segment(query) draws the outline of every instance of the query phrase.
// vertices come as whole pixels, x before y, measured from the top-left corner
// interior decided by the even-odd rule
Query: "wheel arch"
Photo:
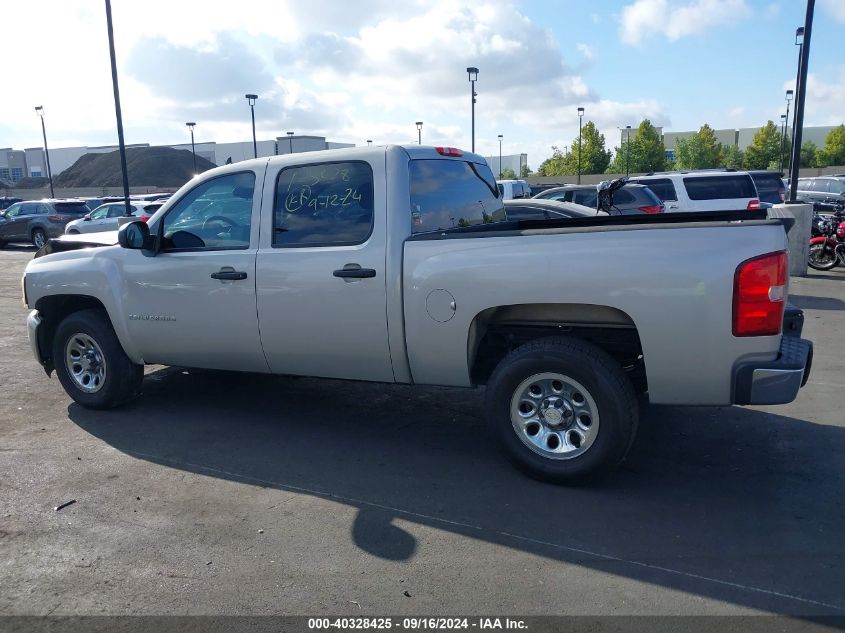
[[[470,323],[467,341],[467,356],[471,379],[474,384],[485,384],[498,363],[512,350],[530,341],[551,336],[567,335],[585,340],[602,349],[619,362],[630,378],[637,392],[647,392],[647,383],[643,350],[636,324],[626,312],[612,306],[592,304],[564,303],[539,303],[494,306],[479,312]]]

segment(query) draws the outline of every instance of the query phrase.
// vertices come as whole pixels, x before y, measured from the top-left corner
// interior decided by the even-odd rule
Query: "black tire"
[[[831,270],[837,266],[839,259],[833,247],[826,244],[814,244],[810,246],[808,254],[808,264],[812,269],[823,271]],[[821,259],[824,253],[830,256],[826,259]]]
[[[81,232],[75,229],[72,229],[68,231],[68,234],[73,235],[79,235],[80,233]]]
[[[634,439],[638,423],[638,406],[636,394],[631,383],[619,363],[598,347],[579,339],[566,337],[551,337],[534,341],[515,349],[499,363],[488,382],[486,397],[487,420],[510,459],[521,469],[532,477],[557,483],[581,483],[605,477],[614,471],[624,459]],[[591,442],[581,453],[566,459],[558,459],[542,455],[521,436],[511,418],[511,407],[517,388],[533,376],[546,373],[558,374],[581,384],[596,406],[598,419]]]
[[[43,229],[37,228],[32,231],[31,236],[31,240],[33,245],[39,248],[46,244],[47,240],[47,236]],[[39,239],[41,243],[39,246]]]
[[[65,391],[78,403],[84,407],[92,409],[107,409],[116,407],[125,403],[139,391],[143,378],[143,366],[135,364],[127,357],[104,311],[93,309],[71,313],[59,324],[53,340],[52,357],[57,375]],[[66,350],[70,340],[80,334],[90,337],[102,353],[102,359],[105,370],[101,386],[95,392],[89,392],[82,388],[71,374],[66,361]]]

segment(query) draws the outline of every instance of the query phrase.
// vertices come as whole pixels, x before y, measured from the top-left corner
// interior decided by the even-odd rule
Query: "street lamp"
[[[475,106],[477,94],[475,90],[475,83],[477,80],[479,70],[475,67],[468,67],[466,70],[468,74],[469,81],[471,85],[471,124],[472,152],[475,153]]]
[[[499,133],[498,137],[499,145],[499,176],[500,180],[503,176],[502,163],[502,147],[503,135]]]
[[[421,130],[423,125],[423,121],[418,121],[417,120],[416,125],[418,132],[418,144],[422,145],[421,144]]]
[[[288,136],[289,140],[289,153],[292,154],[292,137],[294,136],[294,132],[292,131],[287,131],[286,134]]]
[[[582,118],[584,114],[584,107],[578,107],[577,112],[579,120],[578,154],[577,180],[577,184],[580,184],[581,180],[581,159],[582,137]]]
[[[800,46],[799,66],[796,86],[793,131],[793,140],[790,167],[790,186],[788,202],[792,203],[796,202],[800,156],[802,141],[808,66],[815,2],[815,0],[807,0],[804,27],[796,29],[796,44]]]
[[[373,142],[372,139],[368,139],[367,142],[368,146],[372,145]]]
[[[197,173],[196,157],[194,139],[194,126],[197,124],[194,122],[186,122],[186,126],[189,128],[191,136],[191,140],[193,159],[193,172],[195,176]]]
[[[49,152],[46,137],[46,130],[44,120],[44,113],[43,106],[36,106],[35,109],[36,113],[41,119],[42,130],[44,143],[44,147],[46,158],[48,176],[50,188],[50,194],[51,198],[55,198],[49,158]]]
[[[257,158],[257,145],[255,128],[255,124],[254,107],[255,103],[259,96],[255,94],[246,94],[245,96],[251,109],[252,127],[253,140],[254,150],[254,158]]]

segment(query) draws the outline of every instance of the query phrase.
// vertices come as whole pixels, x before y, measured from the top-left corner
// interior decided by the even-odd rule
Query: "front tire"
[[[808,264],[811,268],[822,271],[832,270],[838,263],[839,259],[834,249],[823,243],[819,243],[810,245],[808,256]]]
[[[101,310],[88,309],[70,314],[59,324],[54,337],[52,353],[56,373],[65,391],[79,404],[89,409],[108,409],[122,405],[138,393],[143,377],[143,366],[135,364],[127,357],[108,319]]]
[[[487,385],[487,418],[491,428],[512,461],[530,476],[555,483],[575,483],[605,477],[615,470],[624,459],[634,439],[638,421],[638,404],[633,386],[619,364],[601,349],[582,340],[566,337],[552,337],[531,342],[512,351],[497,366]]]

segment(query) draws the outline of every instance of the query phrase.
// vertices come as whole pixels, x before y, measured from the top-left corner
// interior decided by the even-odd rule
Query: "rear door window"
[[[822,192],[829,192],[829,187],[830,181],[825,179],[815,179],[813,185],[813,191]]]
[[[411,212],[413,233],[443,230],[493,222],[504,217],[503,204],[491,171],[488,166],[457,160],[422,159],[410,161]]]
[[[578,204],[594,208],[597,207],[597,191],[593,190],[577,190],[573,192],[572,201]]]
[[[838,194],[845,193],[845,182],[836,180],[831,180],[829,186],[829,191],[832,193],[836,193]]]
[[[692,176],[682,178],[690,200],[704,200],[756,198],[757,193],[750,175],[726,175],[724,176]]]
[[[634,196],[630,192],[623,189],[620,189],[614,193],[614,204],[626,204],[634,202]]]
[[[657,179],[639,180],[634,182],[648,186],[661,201],[677,201],[677,194],[673,182],[667,178]]]

